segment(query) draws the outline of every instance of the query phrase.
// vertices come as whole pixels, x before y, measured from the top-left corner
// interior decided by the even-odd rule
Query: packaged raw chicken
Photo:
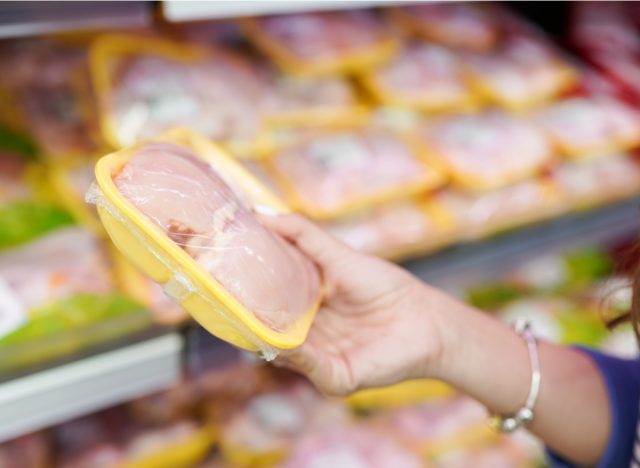
[[[3,44],[3,80],[5,91],[13,106],[18,126],[32,133],[44,155],[57,157],[72,154],[83,154],[96,148],[97,125],[89,83],[87,51],[83,46],[42,39],[29,39],[10,42]]]
[[[603,96],[597,97],[577,97],[558,102],[545,108],[538,113],[537,120],[559,149],[566,155],[573,158],[580,158],[601,155],[611,152],[628,150],[640,146],[640,113],[633,108],[619,101]]]
[[[553,181],[558,186],[561,196],[569,206],[579,208],[586,207],[631,196],[640,193],[640,166],[635,158],[623,153],[617,153],[582,161],[566,162],[554,168],[552,172]]]
[[[438,468],[466,468],[470,467],[479,468],[518,468],[539,466],[544,458],[544,454],[539,451],[528,450],[518,444],[510,437],[504,437],[503,439],[494,443],[476,447],[470,447],[464,446],[456,447],[438,457],[436,461]]]
[[[526,35],[516,35],[505,40],[498,49],[488,54],[470,54],[465,57],[465,64],[472,80],[474,88],[485,98],[507,109],[519,110],[548,101],[574,87],[577,80],[577,73],[551,46],[541,39]]]
[[[541,171],[553,159],[553,150],[544,133],[529,121],[497,110],[489,110],[478,114],[462,115],[455,115],[424,123],[416,133],[417,140],[425,146],[428,154],[447,169],[454,184],[460,189],[476,191],[496,189],[529,177]]]
[[[448,189],[433,195],[430,199],[432,204],[431,209],[438,213],[452,223],[457,237],[467,240],[476,239],[503,230],[540,220],[559,213],[563,207],[561,200],[554,186],[544,181],[534,179],[521,182],[496,190],[480,194],[470,194]]]
[[[347,10],[333,12],[297,13],[282,15],[270,15],[239,20],[244,31],[254,44],[286,72],[298,75],[333,75],[356,71],[383,62],[394,52],[395,42],[386,26],[374,12],[366,10]]]
[[[449,241],[452,232],[447,223],[437,216],[430,212],[423,202],[416,200],[402,200],[377,206],[352,215],[323,223],[323,228],[355,250],[388,258],[398,259],[414,253],[421,252],[435,248]]]
[[[157,39],[142,38],[134,36],[105,36],[96,41],[92,47],[92,76],[100,98],[102,131],[107,142],[118,148],[153,136],[175,127],[186,126],[198,131],[208,138],[225,144],[241,156],[257,156],[261,154],[260,141],[267,95],[265,85],[257,77],[251,67],[237,56],[219,50],[213,51]]]
[[[348,213],[363,207],[384,201],[388,201],[422,192],[438,186],[445,181],[440,172],[421,159],[419,153],[413,145],[406,140],[381,130],[364,128],[350,131],[331,132],[319,134],[279,152],[268,162],[284,188],[292,205],[316,219],[325,219]]]
[[[307,434],[297,443],[293,452],[281,466],[283,468],[321,468],[350,467],[385,468],[391,467],[414,468],[424,468],[429,467],[420,457],[409,451],[396,441],[387,433],[363,426],[356,426],[352,425],[333,428]]]
[[[327,404],[322,404],[316,392],[306,383],[300,382],[287,389],[282,389],[257,396],[250,401],[245,408],[237,412],[222,428],[220,444],[223,457],[232,464],[241,465],[260,465],[277,463],[285,457],[301,434],[315,424],[313,420],[314,413],[311,409],[316,405],[321,405],[326,409]],[[339,413],[344,416],[345,412]]]
[[[96,203],[102,221],[117,247],[137,266],[155,281],[164,285],[165,291],[195,317],[211,333],[242,348],[261,351],[271,358],[275,348],[295,347],[303,342],[319,303],[321,292],[319,275],[314,265],[290,244],[263,226],[251,210],[258,203],[273,210],[286,211],[286,207],[236,162],[205,139],[187,131],[180,130],[107,156],[98,162],[96,173],[99,189],[90,195]]]
[[[454,446],[463,444],[468,445],[483,443],[490,439],[494,435],[486,425],[486,409],[472,399],[456,396],[443,399],[436,399],[424,402],[419,405],[397,409],[384,416],[388,426],[398,439],[418,453],[425,455],[434,455],[441,453]]]
[[[8,369],[58,357],[77,350],[140,330],[149,324],[148,317],[140,305],[116,291],[105,246],[91,234],[76,227],[58,229],[21,246],[0,253],[0,299],[3,304],[0,326],[0,368]]]
[[[452,387],[440,381],[423,379],[421,380],[410,380],[389,386],[385,387],[367,389],[358,391],[346,398],[349,405],[357,410],[362,410],[367,411],[381,409],[392,409],[406,407],[434,399],[438,400],[444,397],[452,396],[455,391]]]
[[[500,36],[500,30],[497,19],[488,4],[474,3],[450,2],[452,3],[435,3],[415,4],[392,8],[387,12],[390,18],[408,32],[421,36],[429,40],[454,48],[476,51],[486,51],[494,47]]]
[[[267,117],[268,122],[279,126],[288,125],[320,126],[353,125],[364,122],[367,117],[367,109],[360,101],[352,84],[345,77],[319,77],[313,78],[287,75],[270,70],[266,67],[265,72],[271,88],[271,99]]]
[[[458,56],[444,47],[423,42],[410,44],[392,59],[360,77],[362,82],[378,101],[385,105],[412,108],[425,111],[451,111],[473,107],[476,102],[475,97],[467,82],[464,70]]]

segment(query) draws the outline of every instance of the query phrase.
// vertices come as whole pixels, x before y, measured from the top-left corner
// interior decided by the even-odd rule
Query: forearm
[[[508,325],[445,296],[439,323],[442,337],[442,350],[438,364],[426,372],[449,383],[478,400],[498,414],[512,414],[524,404],[530,387],[531,372],[526,344]],[[588,356],[577,350],[540,341],[539,348],[542,377],[540,394],[535,409],[535,419],[530,429],[556,452],[575,462],[586,465],[597,463],[607,443],[611,425],[611,416],[604,383],[600,373]]]

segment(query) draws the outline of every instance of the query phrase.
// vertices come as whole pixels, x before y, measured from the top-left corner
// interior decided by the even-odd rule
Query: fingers
[[[323,265],[335,259],[343,257],[352,251],[345,245],[325,232],[314,223],[299,215],[293,214],[289,215],[270,216],[260,215],[261,221],[267,226],[294,244],[304,253],[318,264]]]

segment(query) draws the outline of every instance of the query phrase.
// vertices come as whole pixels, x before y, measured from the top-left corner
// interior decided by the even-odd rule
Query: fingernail
[[[275,209],[265,205],[261,205],[257,204],[253,208],[255,212],[262,215],[267,216],[273,217],[278,216],[279,212]]]

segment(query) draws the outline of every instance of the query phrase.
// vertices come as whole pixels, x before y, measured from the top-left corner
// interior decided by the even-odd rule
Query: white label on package
[[[18,328],[27,321],[27,310],[16,294],[12,291],[6,281],[0,276],[0,338],[7,335]]]
[[[336,169],[345,167],[362,166],[370,157],[366,150],[357,138],[350,135],[336,135],[313,142],[309,149],[310,156],[325,167],[331,169]]]

